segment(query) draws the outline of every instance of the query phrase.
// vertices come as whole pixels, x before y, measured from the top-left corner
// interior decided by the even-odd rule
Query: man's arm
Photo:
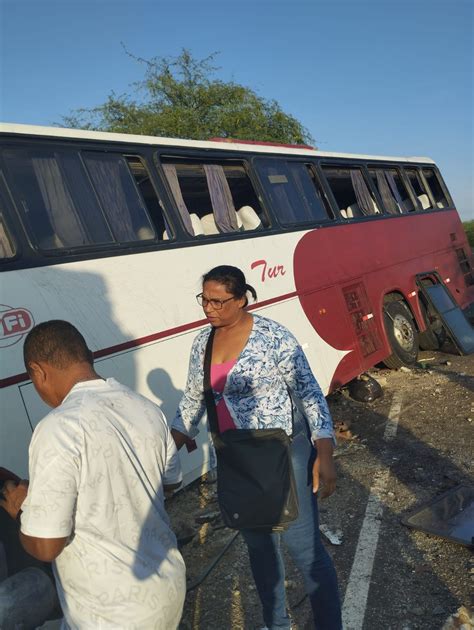
[[[59,538],[39,538],[26,535],[20,532],[20,541],[25,551],[38,560],[46,562],[51,562],[58,557],[65,547],[69,537]]]
[[[68,537],[60,538],[39,538],[26,535],[20,532],[20,541],[25,551],[35,558],[41,561],[50,562],[54,560],[62,551],[67,543]],[[13,481],[6,481],[3,487],[2,492],[4,498],[0,500],[0,506],[15,520],[21,519],[21,507],[26,497],[28,490],[28,481],[23,480],[17,483]]]

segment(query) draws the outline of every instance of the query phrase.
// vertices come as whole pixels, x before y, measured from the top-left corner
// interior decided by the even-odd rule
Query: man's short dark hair
[[[25,366],[28,372],[31,362],[46,362],[58,369],[64,369],[75,363],[85,362],[93,365],[93,354],[89,349],[83,336],[71,323],[63,320],[51,320],[36,325],[28,334],[24,343],[23,351]]]

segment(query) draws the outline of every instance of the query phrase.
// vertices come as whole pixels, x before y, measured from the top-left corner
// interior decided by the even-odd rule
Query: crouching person
[[[29,449],[29,482],[7,482],[4,487],[2,505],[12,517],[21,521],[20,542],[29,554],[42,561],[52,561],[57,588],[66,623],[69,628],[130,628],[172,630],[179,625],[185,594],[185,568],[164,507],[164,492],[180,486],[181,480],[179,459],[164,416],[155,404],[112,379],[103,380],[93,369],[92,355],[79,331],[67,321],[53,320],[35,326],[24,341],[24,356],[26,369],[40,397],[54,409],[36,426]]]

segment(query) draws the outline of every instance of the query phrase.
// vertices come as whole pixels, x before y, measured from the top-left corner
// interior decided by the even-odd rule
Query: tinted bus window
[[[407,175],[413,190],[418,199],[420,207],[424,210],[432,208],[432,204],[430,200],[429,196],[421,179],[419,172],[415,169],[405,169],[405,172]]]
[[[2,209],[0,208],[0,259],[6,259],[14,257],[16,253],[16,249],[12,238],[10,234],[6,223],[4,218]]]
[[[260,174],[263,185],[271,200],[273,208],[280,222],[284,225],[307,223],[313,224],[327,221],[332,218],[328,203],[317,182],[311,166],[305,163],[287,161],[276,159],[256,159],[255,165]]]
[[[430,189],[436,205],[439,208],[443,208],[448,207],[449,203],[445,195],[436,173],[434,169],[423,169],[423,173]]]
[[[372,192],[368,187],[361,169],[355,168],[341,168],[325,166],[323,170],[329,185],[333,193],[342,216],[347,219],[373,215],[381,212]]]
[[[100,202],[116,241],[125,242],[149,240],[155,238],[155,233],[148,215],[143,201],[139,193],[127,162],[123,156],[109,153],[84,152],[82,155]]]
[[[22,216],[34,239],[40,248],[47,250],[82,246],[91,244],[112,242],[113,238],[95,198],[77,153],[48,150],[8,149],[3,152],[6,168],[6,176]]]
[[[242,163],[207,163],[191,161],[163,160],[163,167],[169,186],[183,223],[189,234],[199,236],[260,229],[267,224],[258,199],[251,182]]]

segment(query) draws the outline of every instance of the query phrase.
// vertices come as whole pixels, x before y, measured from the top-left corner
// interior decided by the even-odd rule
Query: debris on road
[[[367,374],[363,374],[349,382],[348,389],[350,397],[360,402],[371,402],[383,396],[383,391],[381,385],[374,378]]]
[[[353,434],[350,429],[350,423],[347,421],[337,420],[334,422],[335,434],[336,432],[336,437],[345,440],[352,440],[357,439],[358,436]]]
[[[474,630],[474,617],[472,611],[465,606],[461,606],[456,613],[452,614],[447,620],[443,626],[441,630]]]
[[[409,527],[429,533],[472,548],[474,544],[474,487],[463,485],[458,485],[421,506],[407,518],[401,520]],[[444,475],[451,480],[452,476]]]
[[[342,532],[339,530],[333,531],[328,528],[325,524],[320,524],[319,529],[320,531],[329,542],[334,545],[341,545],[343,541],[342,538]]]
[[[220,512],[218,511],[214,511],[212,512],[208,512],[198,515],[194,518],[195,522],[199,524],[208,523],[212,523],[217,520],[220,516]]]

